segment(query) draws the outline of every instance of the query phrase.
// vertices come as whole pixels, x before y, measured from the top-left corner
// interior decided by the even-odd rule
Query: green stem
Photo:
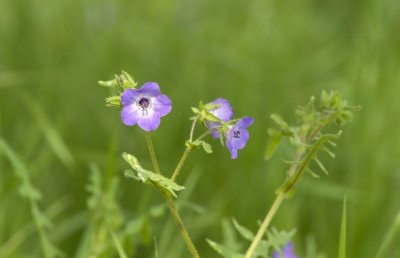
[[[183,154],[175,169],[171,178],[172,181],[175,181],[176,179],[183,167],[185,162],[187,159],[190,153],[193,148],[192,146],[187,146],[183,153]],[[195,141],[201,140],[210,134],[211,132],[208,130],[198,137]],[[191,138],[193,137],[191,133]],[[192,140],[189,141],[192,142]],[[192,128],[194,128],[193,126]]]
[[[184,151],[184,152],[171,178],[172,181],[175,181],[177,176],[178,176],[180,172],[184,165],[184,164],[192,149],[192,147],[188,146]]]
[[[272,219],[276,213],[285,198],[285,195],[282,191],[276,198],[267,214],[258,231],[249,248],[246,253],[245,258],[252,258],[255,251],[264,234],[268,227]]]
[[[199,114],[198,117],[197,115],[195,119],[194,119],[191,127],[189,140],[190,142],[194,139],[193,138],[195,127],[199,118],[200,118]]]
[[[290,194],[292,190],[296,187],[305,171],[308,164],[322,142],[321,138],[314,146],[307,154],[303,161],[301,162],[305,153],[302,149],[295,152],[295,160],[293,164],[289,170],[289,175],[290,177],[281,190],[275,200],[267,214],[256,235],[246,253],[245,258],[249,258],[253,257],[253,255],[258,245],[266,231],[272,219],[275,215],[280,206],[285,198]],[[313,131],[311,135],[315,137],[318,133],[324,126],[319,126]],[[306,140],[306,144],[309,144],[315,138],[309,138]]]
[[[175,220],[179,230],[187,247],[187,248],[194,258],[200,258],[200,257],[185,227],[177,209],[176,208],[172,198],[169,193],[165,193],[164,189],[160,189],[156,184],[152,184],[154,188],[159,191],[159,192],[166,200],[171,213]],[[157,173],[161,174],[160,171],[159,167],[155,154],[154,148],[151,140],[151,136],[150,133],[146,133],[146,139],[151,158],[153,165],[154,168]]]
[[[149,132],[145,132],[146,140],[148,148],[152,162],[154,169],[157,174],[161,174],[156,157],[153,144],[152,142],[151,133]]]
[[[172,216],[174,217],[177,226],[182,236],[188,250],[194,258],[200,258],[200,256],[190,237],[190,236],[184,225],[182,220],[177,209],[176,209],[175,205],[171,196],[167,195],[162,195],[164,196],[166,200]]]

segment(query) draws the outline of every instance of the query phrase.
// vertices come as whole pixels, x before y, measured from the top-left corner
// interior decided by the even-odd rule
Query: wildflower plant
[[[132,178],[153,188],[164,198],[182,236],[188,250],[192,256],[196,258],[200,256],[187,231],[176,207],[174,198],[178,198],[179,192],[185,190],[185,186],[178,184],[177,179],[188,157],[192,150],[200,147],[207,153],[212,153],[212,145],[204,140],[207,136],[211,136],[227,148],[232,159],[237,159],[238,151],[244,148],[250,137],[248,129],[253,123],[254,119],[248,116],[233,118],[235,112],[227,99],[219,98],[207,103],[200,101],[198,107],[192,107],[193,115],[190,119],[192,123],[182,156],[170,176],[159,168],[151,136],[151,131],[158,130],[162,117],[170,113],[172,109],[172,102],[168,96],[161,93],[159,85],[154,82],[147,82],[138,88],[138,84],[127,72],[122,72],[112,80],[104,82],[100,80],[99,84],[111,89],[112,95],[106,99],[106,105],[121,109],[121,122],[128,126],[137,126],[144,130],[150,156],[153,166],[153,170],[143,167],[140,162],[134,155],[127,153],[122,154],[123,159],[128,163],[131,169],[125,171],[125,176]],[[229,258],[252,258],[256,257],[273,258],[281,257],[290,258],[297,258],[293,251],[293,245],[290,241],[295,231],[279,231],[274,228],[268,230],[269,225],[284,200],[293,196],[301,179],[306,172],[315,177],[319,177],[321,173],[311,171],[310,164],[315,163],[323,173],[328,174],[327,170],[318,157],[323,152],[333,157],[332,147],[336,146],[335,142],[341,135],[341,127],[351,120],[353,111],[359,108],[348,105],[337,92],[323,92],[318,102],[313,96],[307,105],[296,109],[297,124],[291,126],[282,118],[276,114],[271,115],[272,120],[277,124],[277,128],[268,129],[270,140],[265,153],[265,158],[269,159],[284,138],[288,138],[295,150],[294,157],[290,164],[285,181],[277,190],[277,196],[256,234],[233,220],[233,226],[242,237],[251,243],[245,254],[236,247],[225,246],[211,240],[207,240],[211,247],[224,257]],[[206,129],[196,137],[196,127],[201,123]],[[337,130],[332,133],[326,129],[332,125],[336,125]],[[124,251],[119,249],[119,254]]]
[[[153,166],[153,170],[143,167],[139,161],[134,155],[127,153],[122,154],[123,159],[130,165],[131,169],[125,171],[125,176],[129,177],[148,185],[155,189],[164,198],[182,236],[188,250],[193,257],[200,257],[196,248],[192,241],[179,213],[176,208],[174,198],[177,198],[179,192],[186,188],[176,182],[177,178],[181,171],[187,158],[192,150],[201,146],[206,153],[212,153],[212,146],[204,140],[207,136],[211,135],[225,145],[231,154],[232,159],[237,159],[237,151],[244,148],[249,137],[249,133],[247,129],[253,122],[253,118],[245,116],[239,119],[232,119],[234,112],[232,107],[226,99],[220,98],[206,104],[200,103],[198,107],[192,108],[194,115],[191,119],[192,123],[189,134],[189,138],[185,143],[185,149],[175,169],[170,177],[166,176],[159,167],[156,156],[151,136],[151,132],[159,128],[162,117],[170,113],[172,109],[172,102],[168,96],[161,93],[159,85],[154,82],[149,82],[145,83],[139,88],[132,76],[125,72],[121,72],[121,74],[115,75],[114,79],[107,81],[99,81],[100,85],[111,89],[111,96],[106,98],[106,106],[115,107],[121,109],[121,117],[122,123],[128,126],[133,126],[137,125],[145,131],[145,136]],[[195,130],[198,123],[205,125],[205,131],[197,137],[195,137]],[[123,255],[123,251],[119,249],[119,253]]]
[[[321,174],[318,172],[311,171],[310,165],[313,161],[326,176],[329,172],[317,156],[321,153],[326,153],[332,157],[336,157],[331,148],[336,146],[335,141],[341,136],[342,132],[340,128],[352,119],[353,112],[360,108],[348,105],[338,92],[329,92],[323,91],[318,102],[312,97],[307,105],[296,109],[297,124],[293,125],[289,125],[283,118],[276,114],[272,114],[271,118],[276,124],[278,128],[269,128],[268,132],[270,140],[265,153],[265,158],[270,159],[276,149],[284,138],[288,138],[291,145],[295,148],[295,152],[293,160],[288,162],[290,166],[287,172],[287,176],[284,182],[276,192],[277,196],[265,218],[260,225],[258,232],[254,235],[247,229],[248,233],[242,235],[247,240],[251,242],[250,246],[245,253],[233,250],[228,247],[209,241],[210,245],[220,254],[225,257],[251,258],[254,257],[269,257],[268,243],[276,241],[273,236],[266,234],[269,225],[284,200],[293,197],[298,185],[305,173],[308,173],[317,179]],[[282,246],[276,246],[277,251],[273,254],[273,258],[278,257],[277,254],[281,254],[286,258],[291,258],[295,257],[291,250],[291,246],[284,246],[289,239],[280,242]],[[330,126],[337,128],[334,132],[326,132]]]

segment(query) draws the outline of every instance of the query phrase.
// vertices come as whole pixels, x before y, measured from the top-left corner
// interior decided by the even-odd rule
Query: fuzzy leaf
[[[132,155],[127,153],[123,153],[123,157],[130,165],[136,172],[136,175],[134,172],[130,171],[126,171],[125,174],[127,176],[132,177],[144,183],[149,183],[148,180],[169,192],[174,196],[176,197],[175,191],[180,191],[184,189],[184,187],[177,184],[171,180],[159,174],[154,173],[154,172],[143,169],[140,164],[136,157]]]

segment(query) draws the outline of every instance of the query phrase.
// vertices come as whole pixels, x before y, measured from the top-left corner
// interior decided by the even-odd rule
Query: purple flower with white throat
[[[156,130],[159,126],[161,117],[167,115],[171,111],[172,105],[171,100],[165,95],[161,94],[158,84],[154,82],[148,82],[143,84],[140,89],[129,88],[124,91],[121,97],[121,103],[123,107],[121,114],[122,122],[126,125],[131,126],[138,124],[143,130],[148,131]]]
[[[229,102],[226,99],[222,98],[217,98],[217,99],[211,102],[210,104],[216,105],[217,107],[208,111],[209,112],[219,119],[225,122],[229,122],[234,114],[234,113],[233,109]],[[221,126],[221,123],[217,122],[210,121],[206,121],[205,123],[206,127],[210,130],[212,130],[212,134],[213,138],[220,138],[220,132],[217,131],[213,129],[215,129],[220,126]]]
[[[226,145],[228,149],[231,153],[231,158],[236,160],[237,156],[237,151],[244,148],[249,138],[249,133],[246,128],[253,124],[254,119],[251,117],[243,117],[234,125],[230,127],[226,134]]]
[[[273,258],[298,258],[294,253],[293,248],[293,244],[290,242],[283,247],[282,252],[283,256],[281,255],[276,251],[274,251],[274,253]]]

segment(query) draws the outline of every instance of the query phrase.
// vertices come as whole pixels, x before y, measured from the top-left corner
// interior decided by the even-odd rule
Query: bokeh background
[[[237,160],[231,160],[228,151],[216,141],[211,141],[214,149],[213,156],[197,150],[191,154],[180,179],[189,185],[178,202],[186,225],[203,257],[219,257],[206,243],[206,237],[222,243],[232,217],[254,231],[275,197],[274,192],[285,177],[286,165],[280,160],[287,157],[288,145],[282,147],[270,162],[263,159],[271,113],[279,113],[289,121],[294,121],[293,111],[299,105],[305,104],[312,95],[318,96],[323,89],[340,91],[350,103],[359,105],[363,108],[346,127],[336,150],[337,158],[322,157],[331,175],[317,179],[307,176],[302,182],[295,197],[284,203],[273,223],[276,228],[286,230],[297,229],[294,241],[299,257],[306,257],[307,249],[315,245],[318,252],[326,257],[336,257],[343,199],[346,194],[348,203],[348,257],[374,257],[400,208],[400,100],[400,0],[363,1],[268,0],[138,1],[116,0],[47,1],[4,0],[0,2],[0,138],[11,148],[35,187],[43,194],[38,206],[52,222],[53,226],[48,232],[51,241],[69,257],[89,257],[88,252],[102,246],[111,249],[98,257],[117,257],[110,235],[103,232],[96,241],[92,239],[101,226],[94,210],[88,210],[89,193],[87,185],[97,177],[104,192],[109,191],[112,179],[119,178],[115,196],[117,207],[109,212],[120,219],[115,232],[122,232],[128,223],[132,228],[128,244],[134,253],[131,257],[154,257],[156,248],[160,258],[189,257],[174,224],[159,195],[147,186],[123,177],[123,170],[128,167],[121,157],[123,150],[135,154],[147,168],[151,166],[142,131],[136,127],[126,127],[120,121],[118,111],[105,107],[104,98],[110,93],[97,85],[97,81],[110,79],[121,70],[127,70],[138,82],[157,81],[173,102],[173,112],[162,119],[161,127],[152,134],[161,168],[165,174],[170,174],[180,157],[190,126],[191,106],[220,97],[228,98],[238,115],[254,116],[255,124],[250,128],[251,138]],[[28,199],[18,194],[21,182],[12,163],[4,151],[0,151],[0,257],[43,257],[31,213]],[[391,257],[400,257],[400,247],[397,243],[390,248]],[[241,240],[243,250],[249,244]],[[105,198],[103,205],[114,202]]]

